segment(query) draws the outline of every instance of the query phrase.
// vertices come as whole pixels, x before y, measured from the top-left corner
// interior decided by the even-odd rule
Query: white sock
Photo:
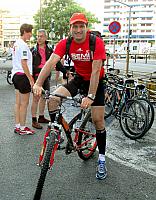
[[[15,126],[16,128],[20,128],[20,124],[15,124]]]
[[[105,155],[103,154],[99,154],[99,160],[104,161],[105,161]]]
[[[20,129],[23,130],[25,129],[25,126],[20,126]]]

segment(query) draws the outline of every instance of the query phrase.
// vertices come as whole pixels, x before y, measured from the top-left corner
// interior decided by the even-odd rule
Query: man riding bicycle
[[[106,135],[104,120],[104,88],[102,78],[103,80],[103,69],[102,65],[104,60],[106,60],[106,56],[104,43],[102,39],[96,36],[95,51],[92,57],[89,47],[89,41],[90,33],[87,27],[88,25],[88,21],[86,17],[83,13],[74,13],[70,19],[70,31],[73,39],[72,40],[69,52],[69,55],[74,63],[75,69],[77,75],[67,84],[65,84],[56,89],[55,93],[60,94],[67,96],[74,96],[78,93],[78,89],[82,89],[87,96],[82,99],[81,108],[87,108],[91,106],[92,120],[95,126],[96,130],[96,138],[99,151],[98,165],[96,175],[96,179],[103,179],[107,177],[107,172],[105,162]],[[57,45],[54,52],[46,63],[41,72],[33,88],[34,93],[37,95],[41,95],[42,91],[42,85],[45,79],[50,73],[52,68],[54,68],[56,64],[66,53],[66,45],[67,39],[62,39]],[[57,108],[59,104],[60,100],[58,97],[52,97],[49,104],[50,116],[52,122],[54,121],[56,113]]]

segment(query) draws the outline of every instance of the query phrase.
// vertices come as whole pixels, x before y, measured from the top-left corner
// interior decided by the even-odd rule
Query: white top
[[[27,60],[27,64],[29,69],[30,74],[32,75],[32,54],[26,42],[25,43],[22,39],[18,39],[14,44],[12,56],[12,63],[13,67],[12,72],[12,77],[16,72],[20,72],[24,73],[23,66],[22,68],[21,60]]]

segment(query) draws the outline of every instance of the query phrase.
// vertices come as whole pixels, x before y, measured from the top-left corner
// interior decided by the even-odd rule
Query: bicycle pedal
[[[65,149],[65,154],[68,155],[73,151],[71,150]]]

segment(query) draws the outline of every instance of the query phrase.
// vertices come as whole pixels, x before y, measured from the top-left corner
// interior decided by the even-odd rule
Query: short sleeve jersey
[[[12,77],[15,73],[19,72],[24,73],[24,71],[22,67],[21,60],[27,60],[27,64],[31,75],[32,75],[32,54],[28,46],[22,39],[18,39],[14,44],[13,48],[12,61],[13,68],[12,71]]]
[[[69,54],[74,64],[75,70],[76,72],[84,78],[84,80],[90,80],[90,78],[92,70],[92,64],[90,56],[89,39],[89,33],[87,32],[86,40],[82,43],[76,43],[73,39],[70,46]],[[97,37],[96,38],[96,47],[94,53],[93,60],[106,60],[105,46],[103,41],[101,38]],[[66,51],[66,43],[67,39],[64,39],[60,41],[56,46],[54,53],[58,55],[62,58],[65,55]],[[103,74],[101,72],[100,74],[100,78],[101,78]]]

